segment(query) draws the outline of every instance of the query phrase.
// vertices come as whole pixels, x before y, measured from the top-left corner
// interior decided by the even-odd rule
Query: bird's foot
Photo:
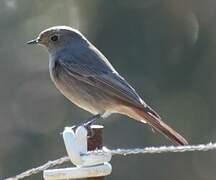
[[[101,118],[101,115],[99,114],[97,114],[87,119],[87,121],[83,123],[81,123],[77,125],[72,126],[72,129],[74,129],[80,126],[83,126],[87,129],[89,129],[91,125],[95,123],[97,120]]]
[[[94,124],[97,120],[101,118],[101,116],[102,115],[98,114],[96,115],[95,115],[89,118],[86,122],[82,124],[84,127],[88,129],[89,127],[90,129],[90,126]]]

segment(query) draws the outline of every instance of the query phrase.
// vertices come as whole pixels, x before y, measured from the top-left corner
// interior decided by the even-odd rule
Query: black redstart
[[[105,118],[106,117],[113,113],[119,113],[130,117],[141,122],[146,123],[164,135],[176,145],[184,145],[188,143],[183,137],[170,127],[163,122],[158,114],[143,101],[136,92],[129,84],[113,67],[104,55],[81,34],[78,30],[65,26],[55,26],[41,32],[37,38],[27,43],[30,44],[38,44],[46,47],[49,53],[49,67],[50,75],[52,80],[60,91],[65,96],[72,102],[78,106],[92,113],[96,118],[101,117]]]

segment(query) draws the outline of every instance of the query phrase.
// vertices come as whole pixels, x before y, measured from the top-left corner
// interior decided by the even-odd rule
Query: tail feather
[[[146,110],[145,109],[139,110],[141,109],[135,109],[135,111],[138,115],[142,117],[145,122],[146,122],[152,127],[156,130],[161,133],[165,136],[176,145],[186,145],[188,144],[187,140],[174,130],[166,124],[159,118],[155,116],[155,115],[150,112],[151,113],[146,112]]]

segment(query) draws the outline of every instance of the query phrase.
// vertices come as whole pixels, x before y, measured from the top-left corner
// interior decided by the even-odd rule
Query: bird
[[[37,44],[43,46],[48,51],[49,57],[49,70],[51,79],[59,91],[74,104],[83,109],[93,114],[92,119],[105,118],[114,113],[118,113],[129,117],[143,123],[147,123],[153,129],[164,135],[167,138],[175,145],[187,145],[188,143],[186,139],[165,123],[162,120],[158,113],[145,103],[132,86],[119,74],[108,60],[84,35],[78,30],[68,26],[55,26],[44,30],[34,39],[26,43],[29,44]]]

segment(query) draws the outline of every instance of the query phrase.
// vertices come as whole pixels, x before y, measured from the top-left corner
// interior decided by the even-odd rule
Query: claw
[[[81,123],[77,125],[72,126],[71,128],[74,129],[80,126],[83,126],[87,129],[89,129],[91,125],[95,123],[101,116],[100,114],[96,114],[98,115],[94,115],[94,116],[89,118],[86,122],[82,123]]]
[[[87,128],[88,128],[93,124],[100,118],[100,114],[93,116],[92,118],[88,119],[89,120],[82,125]]]

